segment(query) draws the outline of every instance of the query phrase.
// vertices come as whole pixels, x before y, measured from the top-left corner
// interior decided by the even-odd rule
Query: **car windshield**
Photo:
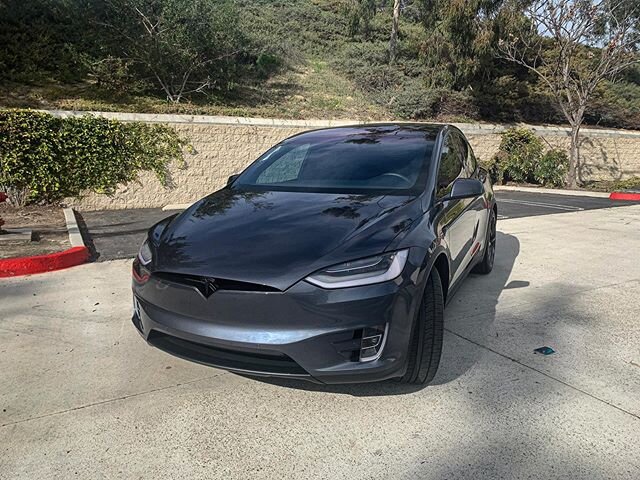
[[[416,193],[424,187],[433,150],[435,137],[434,131],[410,126],[389,126],[385,127],[346,128],[322,130],[297,136],[283,142],[268,151],[249,167],[234,183],[232,187],[265,190],[353,193],[374,193],[403,194]]]

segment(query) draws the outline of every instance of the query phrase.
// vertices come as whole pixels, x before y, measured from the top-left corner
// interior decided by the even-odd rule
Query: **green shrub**
[[[640,177],[634,176],[623,180],[618,180],[613,183],[611,190],[625,190],[640,189]]]
[[[256,67],[257,71],[261,78],[266,78],[275,73],[281,68],[282,62],[280,58],[276,55],[269,53],[262,53],[257,56],[256,62]]]
[[[585,187],[592,190],[607,192],[630,190],[640,190],[640,177],[636,176],[633,176],[628,178],[620,180],[598,180],[586,182]]]
[[[0,190],[5,190],[14,204],[24,204],[27,199],[40,202],[55,202],[67,197],[77,197],[87,190],[108,194],[114,193],[117,186],[136,180],[140,171],[153,171],[164,186],[167,182],[167,167],[170,161],[182,159],[182,142],[174,130],[164,125],[149,125],[138,122],[125,123],[94,116],[59,118],[46,113],[27,110],[0,110]]]
[[[119,95],[141,93],[150,87],[149,82],[137,79],[133,67],[133,62],[130,60],[109,56],[105,58],[91,62],[89,60],[89,76],[95,80],[97,86],[105,91]]]
[[[363,42],[347,45],[341,55],[334,60],[336,67],[350,79],[357,88],[365,92],[377,92],[389,88],[401,81],[402,75],[397,68],[389,67],[387,56],[387,42]]]
[[[502,134],[502,138],[498,153],[494,157],[488,168],[495,182],[503,183],[510,180],[522,183],[536,183],[535,175],[536,169],[543,152],[543,145],[541,140],[530,129],[514,127],[507,130]]]
[[[384,102],[395,115],[400,118],[416,119],[425,118],[432,118],[437,107],[437,96],[425,88],[419,80],[403,85],[403,87],[385,92],[386,97]]]
[[[546,186],[560,187],[564,186],[569,165],[569,160],[566,152],[558,149],[550,149],[542,156],[535,167],[534,176],[536,181]]]
[[[543,153],[543,143],[530,129],[514,127],[507,130],[503,133],[501,143],[498,151],[490,161],[483,164],[484,168],[489,171],[492,179],[495,183],[504,183],[511,181],[522,183],[530,183],[556,187],[564,187],[569,161],[566,152],[558,149],[551,149]]]

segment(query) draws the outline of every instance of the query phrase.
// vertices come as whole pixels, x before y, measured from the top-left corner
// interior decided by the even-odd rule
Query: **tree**
[[[394,64],[396,59],[398,46],[399,22],[401,6],[401,0],[394,0],[393,12],[392,19],[392,29],[389,44],[389,60],[390,64]]]
[[[98,12],[99,24],[106,27],[112,38],[112,47],[118,57],[132,62],[143,74],[152,78],[163,90],[169,101],[177,103],[188,94],[223,89],[232,82],[237,68],[237,60],[244,47],[238,23],[238,16],[230,3],[224,0],[108,0],[96,8],[104,9]]]
[[[376,13],[378,7],[377,0],[349,0],[347,6],[347,10],[349,26],[349,33],[352,37],[361,31],[364,37],[369,38],[371,31],[371,22]]]
[[[524,67],[537,75],[553,95],[571,128],[569,168],[566,181],[569,187],[577,187],[580,173],[579,146],[579,133],[588,105],[597,87],[605,80],[614,81],[621,72],[640,60],[637,53],[639,39],[637,18],[639,6],[634,1],[616,0],[534,0],[525,7],[523,17],[517,4],[513,2],[513,32],[499,42],[497,55]]]
[[[0,192],[0,203],[4,202],[7,198],[7,195],[4,193],[6,192]],[[2,231],[2,227],[5,223],[1,216],[0,218],[0,234]]]
[[[441,87],[461,90],[472,87],[474,83],[482,83],[486,78],[481,79],[492,66],[494,59],[492,53],[492,46],[497,40],[500,28],[498,14],[505,0],[468,0],[462,1],[436,0],[417,0],[421,20],[426,36],[424,44],[424,60],[430,71],[428,82],[432,87]]]

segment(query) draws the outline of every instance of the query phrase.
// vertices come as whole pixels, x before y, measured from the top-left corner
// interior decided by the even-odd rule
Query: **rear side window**
[[[440,198],[446,195],[450,192],[452,184],[462,174],[466,151],[466,146],[460,137],[452,132],[447,135],[442,150],[438,174],[437,191],[437,197]]]

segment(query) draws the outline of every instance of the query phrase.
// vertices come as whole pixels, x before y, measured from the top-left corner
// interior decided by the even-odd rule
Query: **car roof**
[[[289,138],[288,140],[303,138],[317,140],[325,140],[331,138],[339,138],[354,135],[365,135],[402,132],[402,133],[417,134],[424,136],[425,140],[435,141],[439,133],[449,126],[445,124],[421,123],[388,122],[386,123],[378,123],[338,126],[306,131]]]

